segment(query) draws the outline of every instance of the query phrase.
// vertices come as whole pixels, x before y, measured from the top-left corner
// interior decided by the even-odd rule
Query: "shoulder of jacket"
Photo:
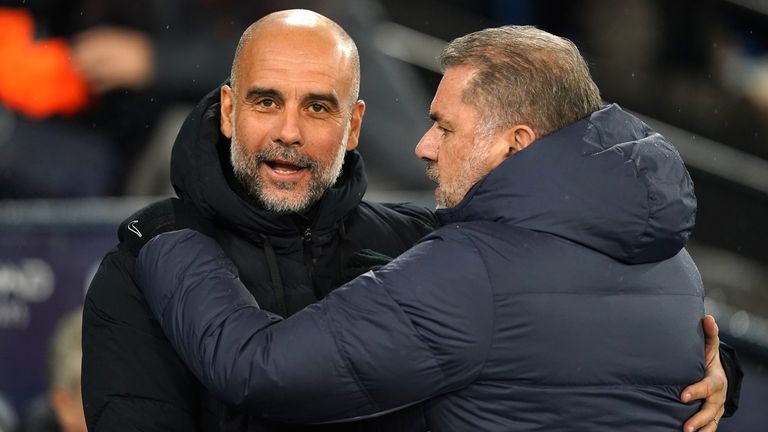
[[[90,304],[100,310],[116,310],[125,306],[126,299],[140,296],[140,290],[136,284],[134,275],[135,267],[135,257],[120,244],[107,253],[102,260],[90,284],[86,294],[86,304]]]
[[[117,234],[119,242],[119,249],[135,256],[143,244],[150,239],[155,231],[162,231],[162,227],[169,226],[174,222],[173,200],[179,200],[175,198],[167,198],[148,205],[138,210],[129,216],[118,225]]]
[[[147,241],[161,233],[185,228],[189,228],[212,236],[216,231],[214,223],[203,215],[194,204],[175,198],[168,198],[156,202],[145,207],[134,213],[121,223],[118,229],[118,238],[122,247],[137,257],[140,250]]]
[[[173,201],[179,198],[166,198],[152,203],[140,209],[133,213],[121,222],[121,226],[128,224],[135,220],[141,220],[150,223],[154,223],[159,220],[169,217],[173,215]]]
[[[135,257],[125,248],[123,244],[118,244],[104,255],[95,275],[94,274],[94,279],[104,273],[114,273],[115,271],[126,272],[132,275],[135,263]]]
[[[476,222],[461,222],[459,223],[452,223],[441,226],[431,233],[427,238],[440,238],[446,240],[452,240],[464,242],[473,242],[472,238],[477,232],[480,227]]]

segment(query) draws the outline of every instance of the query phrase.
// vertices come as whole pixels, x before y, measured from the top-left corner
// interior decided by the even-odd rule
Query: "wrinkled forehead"
[[[477,75],[477,69],[470,65],[459,65],[446,69],[437,89],[432,104],[432,109],[438,109],[447,105],[472,105],[472,94],[470,94],[470,83]]]

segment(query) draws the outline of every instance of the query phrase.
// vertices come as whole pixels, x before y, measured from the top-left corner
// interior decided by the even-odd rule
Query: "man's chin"
[[[454,207],[460,203],[463,199],[465,195],[456,196],[456,194],[452,195],[446,193],[438,187],[435,189],[436,209],[445,209]]]
[[[263,188],[258,195],[258,199],[264,208],[270,211],[282,213],[285,212],[303,212],[311,205],[307,189],[303,188],[296,184],[279,184],[267,188]]]
[[[443,197],[440,190],[439,186],[434,189],[434,196],[436,203],[436,209],[441,209],[445,208]]]

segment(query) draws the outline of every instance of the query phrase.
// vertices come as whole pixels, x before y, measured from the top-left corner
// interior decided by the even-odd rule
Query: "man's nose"
[[[415,153],[418,158],[427,161],[436,161],[437,159],[439,147],[434,131],[435,127],[433,126],[425,133],[415,148]]]
[[[301,124],[300,114],[291,109],[286,109],[281,113],[280,118],[275,128],[272,139],[274,142],[289,146],[292,145],[299,145],[302,143]]]

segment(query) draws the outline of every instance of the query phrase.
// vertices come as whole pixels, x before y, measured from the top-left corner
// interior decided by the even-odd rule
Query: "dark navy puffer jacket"
[[[174,346],[200,380],[222,398],[268,417],[303,422],[318,422],[372,415],[421,401],[431,431],[676,431],[699,407],[678,402],[681,389],[703,377],[703,288],[697,268],[683,247],[694,224],[696,202],[690,178],[676,149],[640,121],[613,104],[572,125],[542,138],[506,160],[471,189],[459,206],[437,212],[443,226],[381,270],[367,273],[284,321],[261,310],[239,281],[237,270],[211,239],[189,230],[166,233],[149,242],[138,257],[137,274],[151,307]]]

